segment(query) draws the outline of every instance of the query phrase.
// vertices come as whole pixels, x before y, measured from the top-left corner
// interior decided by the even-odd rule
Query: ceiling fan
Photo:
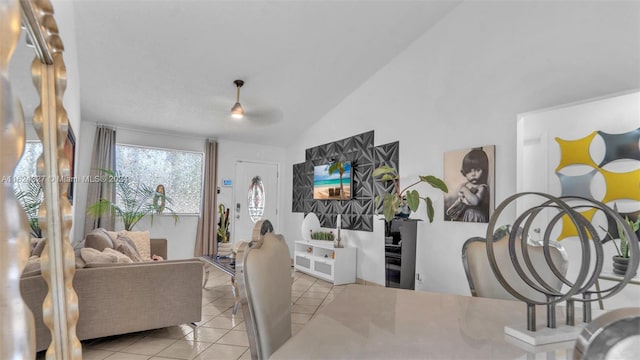
[[[236,102],[232,108],[231,110],[231,114],[232,118],[237,119],[241,119],[244,117],[245,113],[243,108],[239,101],[240,93],[240,88],[244,85],[244,81],[242,80],[235,80],[234,83],[235,84],[237,89],[236,96]]]
[[[254,102],[246,101],[240,102],[240,88],[245,85],[245,81],[238,79],[233,81],[236,88],[236,95],[235,102],[230,111],[228,107],[230,102],[228,98],[216,98],[214,106],[217,112],[223,112],[239,123],[249,123],[257,125],[268,125],[276,123],[282,119],[283,115],[282,111],[278,107],[259,105]],[[227,110],[222,110],[224,106]]]

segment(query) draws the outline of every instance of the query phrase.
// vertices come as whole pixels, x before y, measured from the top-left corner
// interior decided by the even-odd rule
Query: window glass
[[[21,191],[26,191],[28,187],[28,182],[37,178],[36,166],[38,158],[42,153],[42,144],[37,141],[29,141],[25,143],[25,149],[22,157],[15,168],[14,175],[12,180],[14,189],[16,192]]]
[[[260,176],[255,176],[252,180],[249,187],[248,196],[248,204],[247,208],[251,219],[254,224],[258,221],[261,220],[264,212],[265,202],[265,194],[263,181],[261,180]]]
[[[154,148],[117,144],[116,161],[116,169],[123,176],[131,177],[134,181],[143,183],[154,189],[163,184],[167,198],[171,200],[171,204],[167,204],[174,212],[184,214],[200,212],[200,204],[202,181],[203,153],[166,149]]]

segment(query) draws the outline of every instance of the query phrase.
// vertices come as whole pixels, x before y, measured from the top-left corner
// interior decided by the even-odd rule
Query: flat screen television
[[[352,175],[351,171],[352,167],[350,162],[343,162],[344,171],[341,177],[338,170],[332,174],[329,173],[330,164],[319,165],[314,167],[314,199],[319,200],[349,200],[352,196],[351,187],[352,189]]]

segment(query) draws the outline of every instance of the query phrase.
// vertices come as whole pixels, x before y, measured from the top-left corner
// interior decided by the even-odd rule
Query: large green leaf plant
[[[122,220],[125,230],[131,231],[136,224],[146,216],[149,216],[152,225],[154,216],[164,212],[170,214],[173,218],[176,224],[179,219],[178,215],[166,204],[172,205],[172,201],[163,192],[158,192],[149,185],[134,181],[131,177],[124,176],[120,173],[105,169],[100,169],[107,179],[115,180],[116,203],[103,198],[88,207],[88,215],[95,217],[99,217],[108,212],[110,212]]]
[[[443,180],[431,175],[424,176],[420,175],[419,180],[401,189],[400,187],[398,171],[395,168],[387,166],[380,166],[373,171],[372,175],[380,181],[392,181],[394,186],[394,192],[385,194],[381,198],[378,194],[375,199],[375,206],[377,209],[381,200],[384,217],[388,221],[392,220],[396,215],[401,205],[406,204],[411,212],[416,212],[419,208],[421,199],[424,200],[427,210],[427,215],[429,222],[433,222],[434,213],[433,202],[428,196],[421,196],[417,190],[411,188],[421,183],[427,183],[433,187],[442,191],[448,194],[448,189],[446,184]]]

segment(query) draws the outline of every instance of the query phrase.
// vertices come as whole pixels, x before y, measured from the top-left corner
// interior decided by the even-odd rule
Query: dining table
[[[271,359],[486,359],[572,359],[575,340],[534,346],[505,334],[505,326],[526,323],[526,306],[523,302],[372,286],[354,285],[346,286],[331,303],[320,309],[303,328],[272,354]],[[546,327],[546,310],[542,306],[536,316],[539,329]]]

